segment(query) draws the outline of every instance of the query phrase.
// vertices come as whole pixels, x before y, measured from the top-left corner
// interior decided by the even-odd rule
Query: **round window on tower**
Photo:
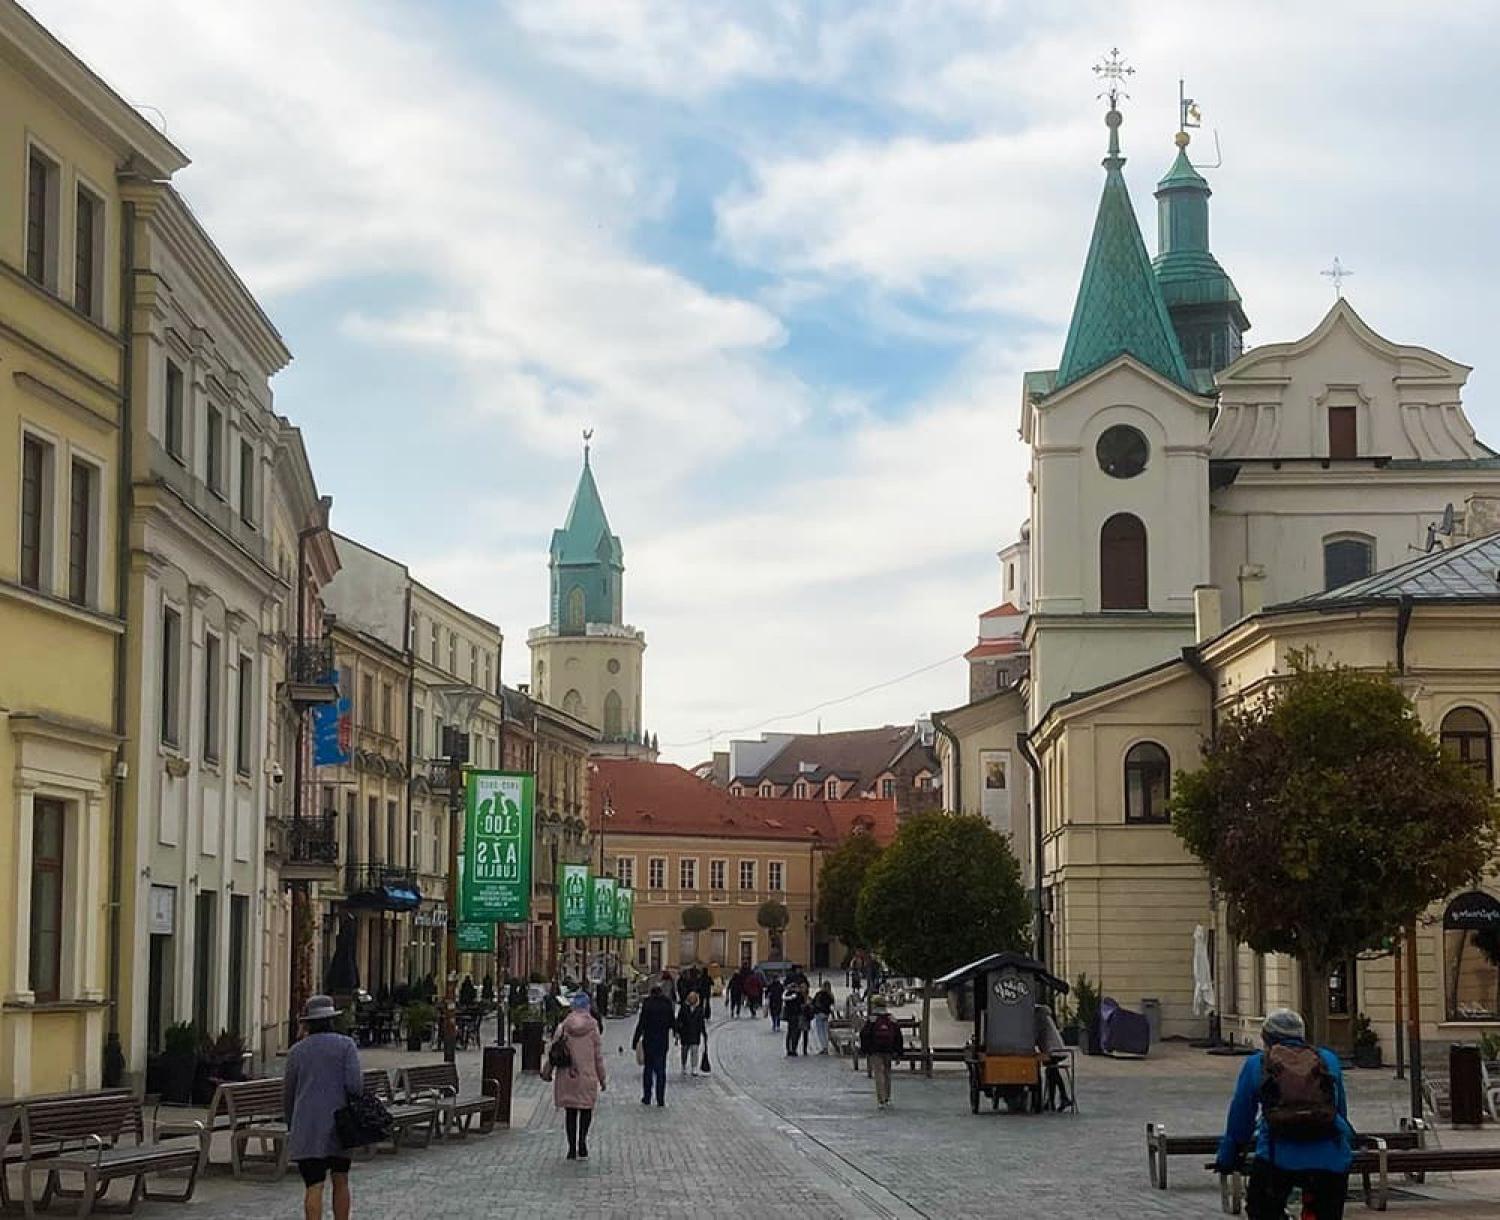
[[[1122,479],[1134,477],[1144,470],[1148,462],[1150,452],[1148,440],[1141,432],[1132,426],[1120,424],[1107,428],[1100,436],[1096,446],[1096,457],[1101,470],[1112,477]]]
[[[618,674],[620,670],[620,662],[616,659],[609,659],[607,666],[608,672],[611,674]]]

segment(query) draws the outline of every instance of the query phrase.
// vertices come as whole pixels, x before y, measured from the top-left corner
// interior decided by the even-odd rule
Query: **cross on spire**
[[[1114,47],[1092,70],[1105,87],[1097,96],[1101,98],[1108,98],[1110,111],[1117,110],[1119,97],[1129,98],[1129,93],[1123,88],[1127,78],[1133,75],[1135,70],[1127,64],[1118,48]]]
[[[1321,271],[1320,275],[1329,279],[1335,288],[1336,298],[1342,298],[1342,284],[1343,280],[1353,275],[1352,271],[1344,267],[1337,256],[1335,256],[1330,267]]]

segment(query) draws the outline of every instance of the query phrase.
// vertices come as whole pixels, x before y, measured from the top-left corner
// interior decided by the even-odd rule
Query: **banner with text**
[[[461,890],[460,920],[474,923],[523,922],[530,918],[534,800],[534,777],[530,774],[488,771],[468,771],[465,835],[464,868]]]
[[[558,919],[559,923],[558,935],[565,938],[591,936],[589,911],[590,907],[591,873],[588,864],[565,863],[560,866]]]
[[[623,939],[633,939],[633,923],[634,893],[633,888],[621,886],[616,889],[615,902],[615,937]]]
[[[589,935],[603,937],[615,937],[615,917],[617,881],[610,877],[592,877],[590,889]]]
[[[480,952],[487,953],[495,950],[495,925],[488,923],[461,923],[456,926],[457,948],[459,952]]]

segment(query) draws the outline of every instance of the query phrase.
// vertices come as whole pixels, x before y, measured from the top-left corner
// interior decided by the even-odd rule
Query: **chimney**
[[[1195,642],[1201,643],[1219,634],[1222,629],[1222,615],[1221,592],[1217,586],[1209,585],[1198,585],[1193,589],[1193,598],[1195,625]]]
[[[1239,579],[1241,598],[1241,617],[1249,617],[1259,613],[1264,609],[1264,585],[1265,571],[1263,566],[1256,564],[1246,564],[1240,566]]]

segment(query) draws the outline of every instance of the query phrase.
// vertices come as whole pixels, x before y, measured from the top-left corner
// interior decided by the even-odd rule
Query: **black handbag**
[[[334,1113],[336,1135],[341,1146],[347,1150],[380,1143],[392,1137],[393,1119],[385,1104],[378,1098],[368,1093],[348,1094],[345,1105]]]
[[[550,1045],[548,1055],[548,1062],[554,1069],[561,1068],[571,1068],[573,1064],[571,1051],[567,1043],[567,1036],[560,1031]]]
[[[708,1048],[708,1043],[705,1030],[700,1067],[700,1071],[706,1074],[711,1072],[710,1062]]]

